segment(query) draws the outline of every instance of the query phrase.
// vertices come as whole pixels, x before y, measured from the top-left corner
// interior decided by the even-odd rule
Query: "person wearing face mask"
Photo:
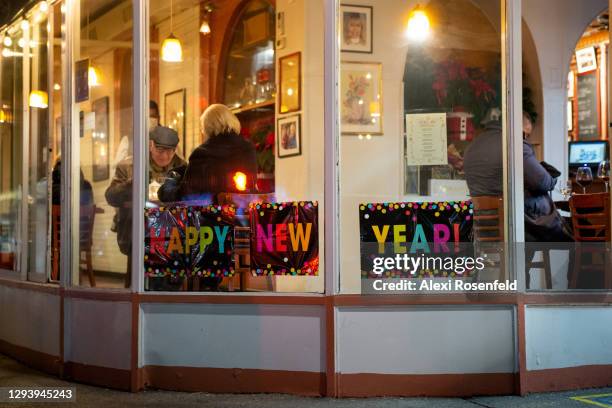
[[[132,234],[132,210],[131,206],[132,196],[133,168],[133,156],[130,155],[118,164],[113,178],[105,193],[105,197],[109,205],[117,209],[114,221],[116,228],[118,246],[121,252],[128,256],[128,274],[126,278],[126,287],[129,287],[130,277],[129,269],[130,265]],[[171,169],[186,166],[186,162],[175,152],[179,141],[177,132],[169,128],[157,125],[151,128],[149,132],[149,149],[148,184],[156,183],[161,186]]]

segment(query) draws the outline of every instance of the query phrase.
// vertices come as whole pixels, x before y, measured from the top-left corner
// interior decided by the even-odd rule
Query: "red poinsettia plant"
[[[486,77],[486,73],[481,67],[466,67],[464,63],[455,59],[450,59],[442,62],[438,63],[435,69],[434,80],[432,87],[435,93],[437,101],[440,107],[446,108],[452,111],[462,110],[473,114],[475,118],[475,123],[480,123],[480,119],[484,116],[489,108],[495,103],[496,92],[489,82]]]
[[[256,120],[247,126],[243,126],[241,132],[242,136],[252,141],[255,146],[258,170],[259,173],[274,173],[274,146],[275,142],[274,123],[274,117]]]

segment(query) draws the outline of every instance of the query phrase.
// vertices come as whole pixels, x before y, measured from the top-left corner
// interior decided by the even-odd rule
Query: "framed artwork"
[[[341,130],[343,134],[369,135],[383,134],[382,91],[382,63],[376,63],[343,61],[341,65],[340,82],[341,122]]]
[[[283,158],[301,155],[301,124],[300,115],[297,114],[278,119],[277,130],[277,149],[279,158]]]
[[[75,62],[75,102],[80,103],[89,100],[89,80],[88,76],[89,66],[89,59],[84,59]]]
[[[301,53],[297,52],[292,54],[279,58],[279,67],[280,65],[279,80],[280,85],[279,94],[279,112],[281,114],[299,111],[301,108]]]
[[[269,31],[270,24],[269,19],[269,14],[267,10],[265,10],[246,17],[243,21],[243,46],[248,47],[256,45],[260,43],[268,41],[270,36]]]
[[[372,6],[340,5],[340,12],[341,36],[341,51],[346,52],[369,53],[373,53],[373,10]]]
[[[179,143],[176,150],[184,157],[186,156],[186,117],[185,113],[186,99],[186,89],[183,88],[169,93],[166,93],[164,97],[164,118],[163,125],[175,130],[178,134],[179,138]]]
[[[92,104],[92,112],[94,115],[94,125],[92,133],[92,162],[93,180],[94,182],[106,180],[109,178],[110,169],[109,164],[109,97],[106,96],[96,100]]]
[[[578,74],[589,72],[597,69],[597,62],[596,55],[594,47],[589,47],[576,51],[575,56],[576,56],[577,70]]]

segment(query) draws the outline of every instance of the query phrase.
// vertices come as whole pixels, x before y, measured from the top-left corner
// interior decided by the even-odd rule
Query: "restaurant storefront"
[[[593,25],[609,7],[608,1],[532,0],[354,0],[350,5],[331,0],[59,0],[28,3],[0,32],[0,352],[62,378],[135,392],[146,388],[218,392],[275,392],[334,397],[393,395],[457,396],[515,394],[612,385],[612,265],[610,247],[609,141],[607,128],[608,24]],[[575,227],[558,230],[570,239],[556,239],[531,212],[533,178],[541,166],[552,185],[541,192],[554,205],[547,217]],[[581,225],[576,208],[584,197],[598,200]],[[590,61],[577,51],[594,46]],[[590,156],[572,162],[572,149]],[[218,146],[221,137],[242,148]],[[589,242],[574,242],[583,229]]]

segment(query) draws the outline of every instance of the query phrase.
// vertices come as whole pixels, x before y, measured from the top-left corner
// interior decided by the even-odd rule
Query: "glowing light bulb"
[[[26,30],[29,28],[29,22],[27,20],[23,20],[21,23],[21,29],[25,31]]]
[[[5,36],[3,42],[4,46],[9,47],[12,45],[12,40],[9,36]]]
[[[100,81],[99,76],[97,70],[93,66],[89,66],[88,71],[88,84],[91,88],[92,87],[100,86]]]
[[[209,24],[207,20],[204,20],[201,25],[199,30],[202,34],[206,35],[211,33],[211,29]]]
[[[29,99],[29,106],[35,108],[43,108],[43,109],[48,107],[48,93],[40,90],[33,90],[30,92]]]
[[[246,190],[247,176],[242,172],[236,172],[233,177],[233,179],[235,186],[238,191],[244,191]]]
[[[420,42],[424,41],[429,35],[430,31],[430,24],[429,19],[425,11],[421,9],[420,5],[417,6],[410,14],[407,25],[406,31],[406,35],[408,39]]]
[[[182,62],[182,47],[180,41],[172,33],[163,41],[161,50],[162,60],[166,62]]]
[[[45,1],[41,1],[39,4],[39,8],[41,12],[46,13],[48,10],[48,3]]]
[[[24,48],[26,43],[25,44],[25,40],[22,38],[21,37],[18,41],[18,45],[20,48]]]

